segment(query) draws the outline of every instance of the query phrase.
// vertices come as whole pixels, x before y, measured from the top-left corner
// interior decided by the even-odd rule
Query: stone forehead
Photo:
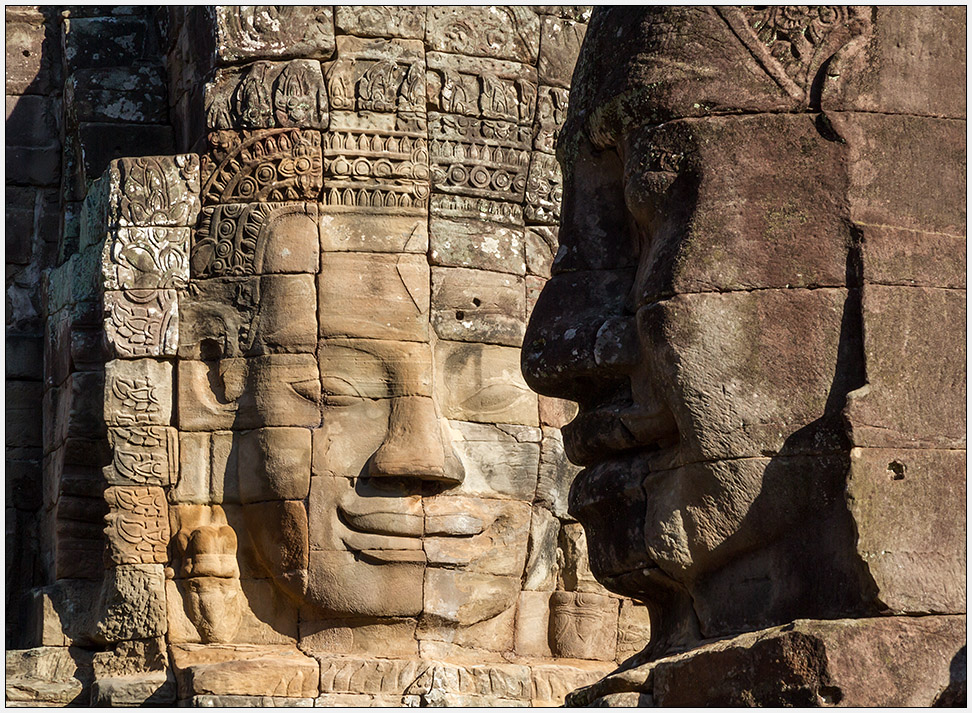
[[[567,151],[583,132],[599,147],[615,145],[622,132],[643,124],[655,125],[675,119],[733,113],[804,111],[809,108],[811,87],[825,61],[855,38],[870,30],[870,19],[861,9],[849,7],[819,8],[597,7],[575,70],[562,150]]]

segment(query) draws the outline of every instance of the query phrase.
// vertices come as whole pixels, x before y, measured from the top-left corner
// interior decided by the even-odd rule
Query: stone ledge
[[[727,706],[836,705],[857,707],[888,706],[929,706],[958,685],[964,689],[964,665],[961,653],[966,641],[966,615],[939,616],[825,620],[797,620],[789,624],[703,644],[692,650],[620,671],[567,697],[568,706]]]

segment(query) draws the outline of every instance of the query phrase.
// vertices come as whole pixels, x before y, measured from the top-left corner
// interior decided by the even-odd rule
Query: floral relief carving
[[[109,172],[112,189],[110,195],[109,221],[116,220],[123,226],[190,226],[199,212],[199,162],[197,154],[182,154],[170,157],[149,157],[125,158],[113,162]]]
[[[185,286],[188,279],[188,264],[189,228],[179,227],[120,227],[110,236],[105,249],[103,264],[104,288],[109,289],[136,289],[175,288]]]
[[[131,357],[172,355],[176,353],[178,338],[178,310],[177,291],[171,290],[137,290],[109,291],[105,293],[105,332],[109,344],[120,357]]]
[[[116,564],[138,564],[163,563],[167,561],[166,549],[169,537],[168,513],[163,489],[158,487],[132,487],[118,486],[106,488],[105,499],[109,506],[109,514],[105,517],[110,560]]]
[[[281,129],[241,135],[231,132],[223,132],[212,135],[211,139],[216,145],[212,155],[204,160],[203,171],[206,178],[203,193],[203,204],[239,202],[278,201],[316,199],[321,191],[321,137],[319,132],[295,129]]]
[[[109,428],[109,441],[112,447],[114,476],[134,484],[149,485],[167,485],[173,480],[178,464],[177,444],[178,440],[174,429],[162,426],[136,426],[122,427]]]

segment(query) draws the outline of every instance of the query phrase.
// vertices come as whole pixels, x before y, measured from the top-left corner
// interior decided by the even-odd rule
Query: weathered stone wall
[[[40,407],[43,374],[40,275],[56,253],[59,225],[61,68],[58,49],[58,13],[52,8],[12,7],[6,8],[6,297],[5,368],[6,438],[6,568],[5,607],[8,621],[23,620],[25,591],[42,580],[37,548],[37,512],[41,504],[42,417]],[[19,627],[7,626],[7,646],[21,643]]]
[[[53,583],[57,575],[50,543],[57,516],[50,496],[44,503],[42,461],[48,468],[55,423],[64,369],[42,373],[44,363],[83,364],[98,352],[98,341],[85,340],[100,329],[100,317],[77,310],[70,318],[79,328],[74,340],[51,342],[65,315],[48,320],[43,270],[66,261],[77,250],[81,201],[89,183],[102,173],[112,157],[171,151],[162,61],[148,8],[71,8],[51,7],[8,7],[6,12],[7,202],[6,362],[7,424],[7,585],[8,643],[28,642],[34,638],[31,588]],[[93,531],[97,541],[102,516],[63,502],[63,527]],[[93,559],[99,564],[82,576],[93,576],[100,569],[100,550]],[[75,571],[91,564],[91,557],[74,564]]]
[[[46,292],[45,491],[42,526],[44,588],[34,590],[29,644],[44,647],[11,657],[17,698],[108,703],[187,700],[199,705],[316,700],[321,704],[560,702],[568,691],[603,674],[643,645],[648,632],[645,609],[602,588],[589,572],[583,529],[566,513],[566,494],[575,470],[565,459],[559,428],[571,415],[566,403],[532,395],[518,374],[524,324],[554,260],[560,193],[554,150],[587,14],[576,8],[324,8],[162,9],[159,40],[148,13],[115,8],[112,16],[65,16],[64,228]],[[433,536],[421,557],[379,542],[362,554],[385,564],[364,566],[339,529],[362,475],[386,479],[380,493],[399,510],[394,522],[362,526],[401,535],[415,508]],[[61,672],[60,684],[37,692],[30,681],[47,667]],[[124,39],[100,51],[96,40],[105,32]],[[350,513],[352,520],[371,523],[377,514]]]

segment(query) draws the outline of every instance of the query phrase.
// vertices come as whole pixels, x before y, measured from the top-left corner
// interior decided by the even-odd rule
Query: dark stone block
[[[57,145],[44,148],[28,148],[22,147],[6,148],[6,180],[8,184],[43,186],[54,186],[60,182],[61,153]]]
[[[174,153],[174,139],[171,127],[162,125],[140,125],[85,123],[79,127],[79,141],[83,149],[83,177],[88,184],[100,177],[107,168],[110,161],[117,158],[170,154]]]
[[[60,115],[60,101],[55,98],[35,95],[13,96],[7,95],[5,101],[6,120],[5,127],[5,142],[8,147],[13,146],[45,148],[59,145],[58,119]]]

